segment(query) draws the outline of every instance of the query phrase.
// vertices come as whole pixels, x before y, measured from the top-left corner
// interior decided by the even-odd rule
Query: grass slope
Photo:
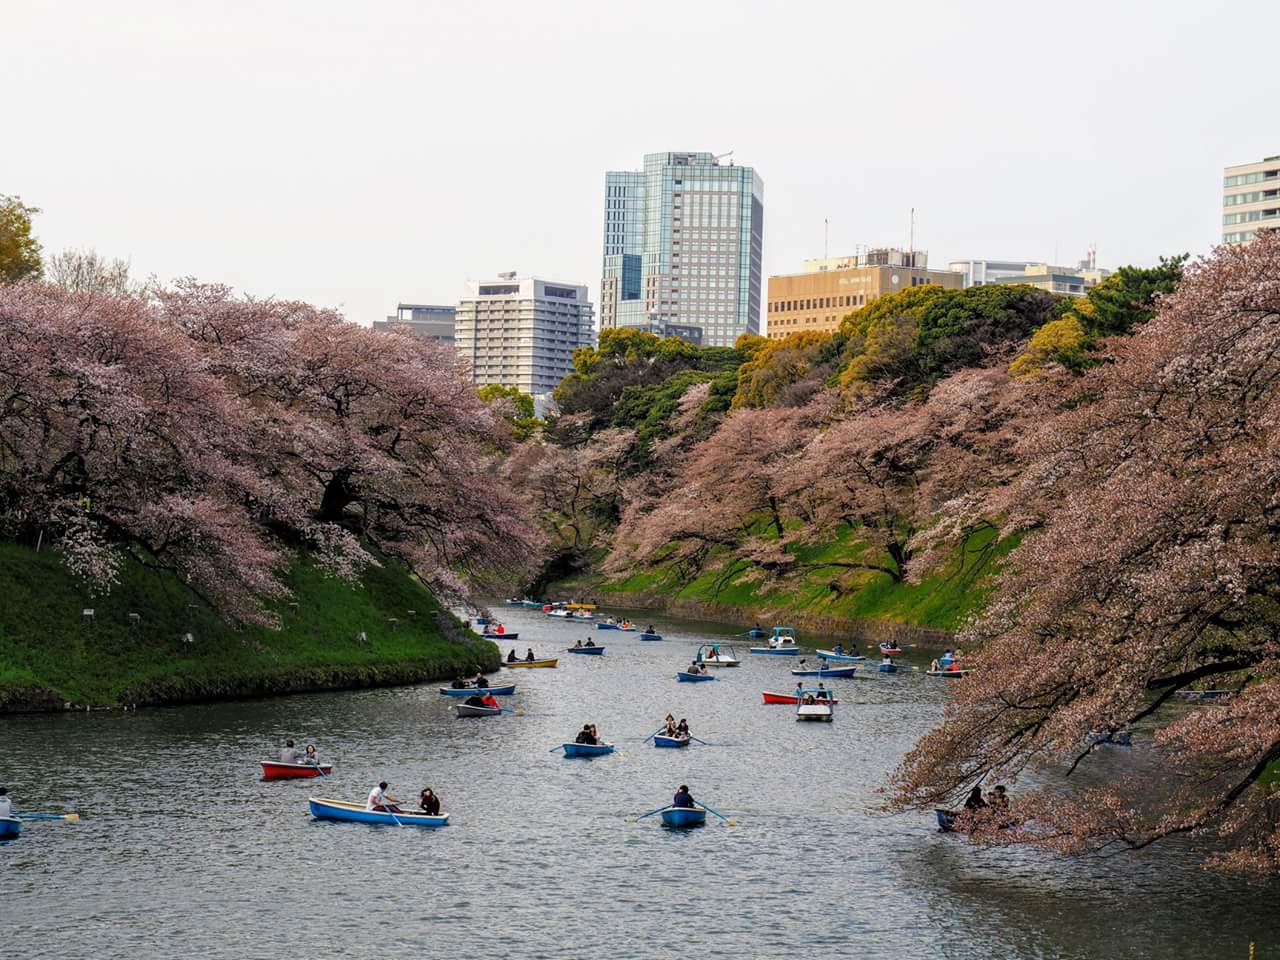
[[[800,561],[817,565],[800,576],[783,581],[760,582],[749,576],[749,566],[724,552],[693,580],[685,580],[675,566],[660,564],[613,581],[586,577],[557,584],[558,592],[577,593],[643,594],[746,609],[787,610],[852,619],[876,620],[955,630],[982,607],[993,585],[993,575],[1018,538],[1012,537],[997,541],[995,530],[977,531],[944,568],[916,584],[895,582],[887,574],[821,565],[824,561],[851,561],[869,547],[849,529],[827,543],[796,552]]]
[[[287,576],[297,606],[278,604],[284,624],[281,630],[230,626],[200,602],[175,576],[127,563],[110,595],[94,597],[65,569],[56,553],[0,543],[0,708],[28,705],[151,703],[309,689],[377,685],[455,675],[497,666],[498,652],[488,641],[457,642],[469,636],[400,565],[390,562],[366,572],[361,585],[350,586],[329,577],[303,555]],[[85,607],[96,610],[92,624],[81,618]]]

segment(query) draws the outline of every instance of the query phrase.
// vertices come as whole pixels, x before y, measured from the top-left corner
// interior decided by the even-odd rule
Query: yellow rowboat
[[[504,666],[511,668],[552,668],[556,667],[558,663],[558,659],[553,658],[551,659],[543,659],[530,661],[526,660],[504,662]]]
[[[597,608],[597,604],[591,603],[569,603],[564,606],[571,610],[580,610],[593,611]]]

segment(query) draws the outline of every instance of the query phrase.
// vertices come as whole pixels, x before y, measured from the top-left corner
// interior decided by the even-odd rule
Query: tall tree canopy
[[[19,197],[0,195],[0,283],[15,283],[26,278],[37,278],[42,274],[41,247],[32,234],[32,216],[39,212],[38,208],[26,206]]]

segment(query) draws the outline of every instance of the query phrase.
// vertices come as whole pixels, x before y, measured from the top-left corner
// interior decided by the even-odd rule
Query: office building
[[[981,286],[990,284],[1009,277],[1020,277],[1025,275],[1027,267],[1033,265],[1031,261],[967,260],[952,261],[947,265],[950,271],[962,274],[964,287]]]
[[[416,336],[452,344],[455,339],[455,322],[456,310],[455,306],[441,305],[407,304],[402,303],[397,305],[397,311],[395,315],[373,323],[373,330],[381,332],[386,332],[397,326],[406,327]]]
[[[1002,285],[1029,285],[1049,292],[1070,296],[1083,296],[1094,286],[1110,275],[1111,271],[1098,268],[1096,264],[1096,253],[1091,249],[1087,257],[1079,262],[1075,268],[1041,263],[1030,263],[1024,266],[1023,273],[998,277],[987,282]]]
[[[496,279],[469,282],[456,311],[456,347],[460,356],[469,362],[476,385],[498,384],[515,387],[535,397],[550,393],[572,368],[572,352],[579,347],[594,344],[593,315],[587,287],[530,277],[518,278],[514,272],[499,274]]]
[[[884,295],[922,285],[933,284],[959,290],[964,282],[961,273],[927,269],[927,253],[923,251],[906,252],[890,248],[876,248],[845,257],[805,261],[805,272],[768,278],[767,334],[770,339],[781,339],[795,333],[811,331],[825,333],[835,332],[842,319],[852,311]]]
[[[763,183],[753,168],[724,164],[713,154],[668,152],[645,155],[643,171],[607,171],[601,290],[601,326],[666,331],[694,340],[693,328],[700,330],[700,343],[730,347],[741,334],[759,332],[763,241]]]
[[[1280,156],[1273,156],[1259,162],[1228,166],[1224,171],[1223,216],[1223,242],[1227,244],[1245,243],[1254,239],[1259,229],[1280,227]]]

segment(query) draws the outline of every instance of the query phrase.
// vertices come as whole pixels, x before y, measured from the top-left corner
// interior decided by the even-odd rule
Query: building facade
[[[1056,266],[1044,263],[1031,263],[1026,265],[1021,275],[1002,276],[988,282],[1001,285],[1028,285],[1057,294],[1071,296],[1082,296],[1111,274],[1110,270],[1097,268],[1095,255],[1091,251],[1089,257],[1079,263],[1077,267]]]
[[[1225,167],[1224,174],[1223,214],[1223,242],[1227,244],[1245,243],[1254,239],[1259,229],[1280,227],[1280,156],[1273,156],[1258,162]]]
[[[645,155],[643,171],[607,171],[601,289],[601,328],[632,327],[688,332],[699,327],[701,343],[730,347],[741,334],[759,332],[763,244],[763,182],[753,168],[721,163],[713,154],[669,152]]]
[[[952,261],[947,265],[950,271],[962,274],[964,288],[987,285],[1011,277],[1020,277],[1026,275],[1026,268],[1034,264],[1029,261],[963,260]]]
[[[408,328],[414,335],[451,344],[455,342],[455,328],[456,310],[454,306],[440,305],[408,304],[402,303],[397,306],[397,313],[381,321],[374,321],[373,330],[380,332],[389,332],[392,328],[400,326]]]
[[[960,273],[927,269],[927,253],[920,251],[909,253],[887,247],[847,257],[806,261],[806,272],[768,277],[767,336],[771,339],[781,339],[799,332],[831,333],[838,329],[841,320],[852,311],[882,296],[921,285],[933,284],[959,290],[964,282]]]
[[[476,385],[498,384],[517,388],[535,397],[550,393],[572,368],[572,352],[579,347],[594,344],[593,313],[587,287],[504,273],[492,280],[470,281],[456,309],[455,344],[460,356],[469,363]]]

